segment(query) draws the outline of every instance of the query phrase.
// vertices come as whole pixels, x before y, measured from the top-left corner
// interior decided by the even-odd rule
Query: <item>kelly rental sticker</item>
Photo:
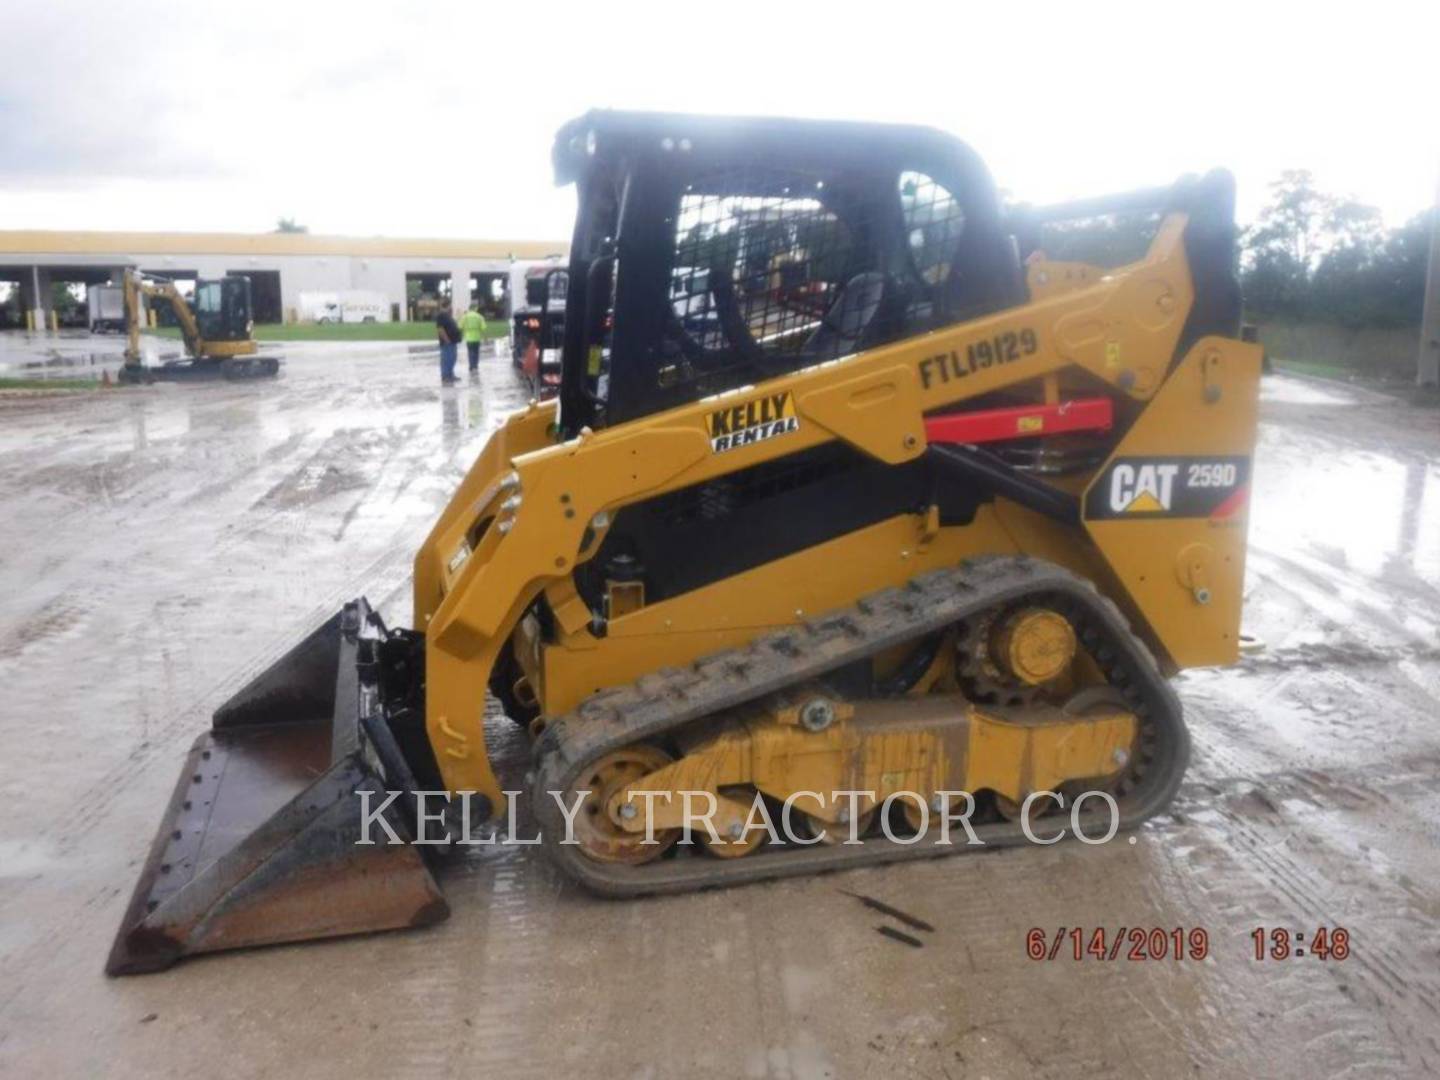
[[[713,453],[720,453],[799,431],[799,420],[794,407],[793,395],[787,391],[768,394],[746,400],[735,405],[712,411],[706,416],[706,427]]]

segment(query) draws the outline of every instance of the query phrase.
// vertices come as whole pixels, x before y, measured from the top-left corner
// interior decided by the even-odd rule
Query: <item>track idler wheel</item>
[[[682,830],[675,828],[655,831],[654,842],[647,845],[644,831],[630,832],[611,816],[610,804],[614,796],[636,782],[670,764],[673,759],[658,747],[639,745],[612,752],[596,761],[587,771],[584,782],[579,789],[591,792],[575,817],[574,836],[587,856],[598,861],[636,865],[649,862],[663,854],[679,840]],[[631,807],[616,808],[614,813],[621,813]]]

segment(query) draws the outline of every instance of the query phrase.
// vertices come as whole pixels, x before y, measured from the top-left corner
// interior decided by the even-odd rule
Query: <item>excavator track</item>
[[[1088,582],[1056,565],[1025,556],[984,556],[947,570],[931,572],[789,629],[761,636],[743,647],[705,657],[688,667],[657,670],[628,685],[604,690],[546,727],[537,741],[531,797],[547,850],[564,872],[597,893],[616,897],[678,892],[1020,844],[1027,839],[1019,822],[976,823],[974,829],[984,847],[965,844],[963,837],[945,845],[925,836],[906,844],[873,835],[857,845],[776,845],[741,858],[718,859],[691,850],[638,865],[596,861],[575,844],[564,844],[565,820],[552,793],[579,791],[582,775],[602,756],[635,744],[662,740],[683,727],[775,693],[999,607],[1023,602],[1043,604],[1069,618],[1082,645],[1139,721],[1135,752],[1126,771],[1111,789],[1120,810],[1120,829],[1131,829],[1166,808],[1178,787],[1188,761],[1189,741],[1178,698],[1117,607]],[[1087,811],[1080,821],[1100,819]]]
[[[277,358],[266,356],[243,356],[223,359],[220,363],[220,372],[227,380],[236,381],[273,377],[279,374],[279,362]]]

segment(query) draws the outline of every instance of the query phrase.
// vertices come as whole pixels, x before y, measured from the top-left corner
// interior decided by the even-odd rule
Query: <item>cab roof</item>
[[[597,160],[683,156],[701,164],[743,165],[751,161],[836,168],[873,166],[878,162],[899,162],[917,168],[944,163],[967,174],[988,174],[978,154],[959,138],[929,126],[845,121],[765,117],[738,117],[654,112],[592,110],[560,127],[552,153],[557,185],[575,182]]]

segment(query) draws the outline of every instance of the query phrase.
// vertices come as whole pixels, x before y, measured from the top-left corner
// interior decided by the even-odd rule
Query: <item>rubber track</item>
[[[820,676],[839,667],[948,626],[995,606],[1027,602],[1044,603],[1070,618],[1082,643],[1140,721],[1138,750],[1117,790],[1122,829],[1132,828],[1165,808],[1174,796],[1188,762],[1189,742],[1177,697],[1116,606],[1087,581],[1054,564],[1024,556],[984,556],[946,570],[932,572],[795,627],[762,636],[742,647],[702,658],[688,667],[660,669],[626,686],[603,690],[548,726],[537,741],[531,799],[549,854],[565,873],[599,894],[621,896],[677,892],[1025,843],[1019,822],[976,824],[974,830],[985,846],[968,845],[959,826],[952,828],[950,846],[925,837],[909,845],[892,842],[879,833],[858,845],[773,846],[736,859],[711,858],[682,848],[678,854],[638,866],[599,862],[584,855],[579,845],[563,845],[564,819],[550,791],[572,792],[591,762],[632,744],[661,739],[682,726]],[[1098,821],[1087,809],[1081,818]]]

